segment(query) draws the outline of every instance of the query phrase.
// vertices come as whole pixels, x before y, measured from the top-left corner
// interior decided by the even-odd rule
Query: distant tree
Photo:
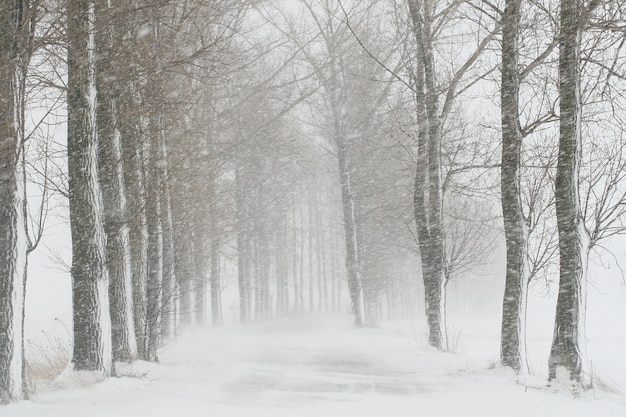
[[[366,200],[376,200],[381,195],[364,196],[373,190],[367,186],[372,180],[367,173],[371,166],[365,163],[361,156],[371,149],[367,142],[376,143],[383,135],[379,116],[394,83],[389,80],[390,76],[358,44],[353,32],[358,31],[364,40],[374,44],[377,52],[383,50],[384,36],[376,37],[372,30],[377,30],[375,15],[380,4],[373,2],[364,6],[353,4],[347,11],[340,2],[327,1],[322,2],[305,2],[306,14],[304,21],[310,22],[314,32],[313,38],[309,39],[310,33],[299,33],[299,28],[292,22],[286,22],[288,29],[281,29],[297,46],[319,85],[318,101],[310,104],[316,115],[322,116],[326,120],[319,133],[331,148],[330,153],[336,160],[343,216],[342,221],[345,240],[345,259],[348,289],[354,318],[356,326],[372,324],[368,316],[368,306],[374,308],[380,292],[374,289],[376,283],[370,279],[371,288],[365,291],[364,267],[368,264],[365,242],[375,240],[363,226]],[[395,48],[382,51],[386,59],[396,59]],[[337,21],[337,16],[343,16],[343,20],[350,20],[350,25]],[[365,297],[370,295],[372,300],[366,301]]]

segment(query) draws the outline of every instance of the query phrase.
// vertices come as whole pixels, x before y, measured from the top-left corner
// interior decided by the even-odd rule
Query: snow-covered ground
[[[563,388],[545,387],[543,380],[526,380],[526,385],[517,383],[515,375],[501,369],[488,369],[484,361],[473,361],[462,356],[438,353],[425,346],[423,336],[409,321],[384,323],[377,329],[353,329],[347,320],[322,320],[305,319],[270,323],[254,326],[190,331],[161,350],[159,364],[138,363],[118,369],[126,376],[95,383],[86,375],[67,372],[51,386],[39,388],[31,401],[0,407],[0,417],[57,417],[152,416],[156,417],[229,416],[313,416],[317,417],[382,416],[478,416],[483,417],[626,416],[626,398],[594,389],[576,397]]]

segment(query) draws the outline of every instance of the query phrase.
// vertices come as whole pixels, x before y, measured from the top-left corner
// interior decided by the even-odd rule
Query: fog
[[[429,416],[626,415],[626,363],[621,359],[626,345],[626,193],[624,39],[625,6],[617,0],[580,5],[575,1],[347,1],[329,0],[144,2],[44,1],[0,9],[12,31],[0,43],[14,58],[1,60],[0,99],[8,105],[2,126],[8,139],[1,171],[0,219],[7,231],[0,240],[0,402],[0,416],[264,415],[422,415]]]

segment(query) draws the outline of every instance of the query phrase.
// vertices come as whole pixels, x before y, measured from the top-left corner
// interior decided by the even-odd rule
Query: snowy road
[[[514,377],[501,370],[488,370],[461,357],[433,352],[415,334],[410,323],[395,323],[380,329],[352,329],[346,322],[310,321],[287,321],[246,328],[209,330],[188,334],[161,351],[161,365],[139,363],[121,371],[129,376],[93,385],[74,374],[65,375],[57,387],[43,390],[30,402],[0,408],[0,416],[17,417],[185,416],[251,416],[314,416],[318,417],[349,416],[423,416],[537,417],[546,416],[626,416],[626,402],[623,398],[597,392],[574,398],[567,393],[527,387],[514,383]]]

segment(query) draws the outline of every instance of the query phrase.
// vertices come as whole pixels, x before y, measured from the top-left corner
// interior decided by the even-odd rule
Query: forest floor
[[[124,376],[96,383],[88,375],[67,371],[53,383],[39,387],[30,401],[0,407],[0,417],[110,417],[145,416],[159,417],[230,416],[253,417],[259,416],[330,417],[369,416],[384,417],[388,412],[396,416],[452,417],[581,416],[626,416],[626,398],[596,389],[576,394],[563,387],[547,387],[544,380],[528,378],[520,381],[513,373],[456,355],[436,352],[429,347],[408,321],[384,323],[377,329],[354,329],[346,320],[287,320],[254,326],[190,331],[161,350],[159,364],[137,362],[131,365],[118,365],[118,373]]]

